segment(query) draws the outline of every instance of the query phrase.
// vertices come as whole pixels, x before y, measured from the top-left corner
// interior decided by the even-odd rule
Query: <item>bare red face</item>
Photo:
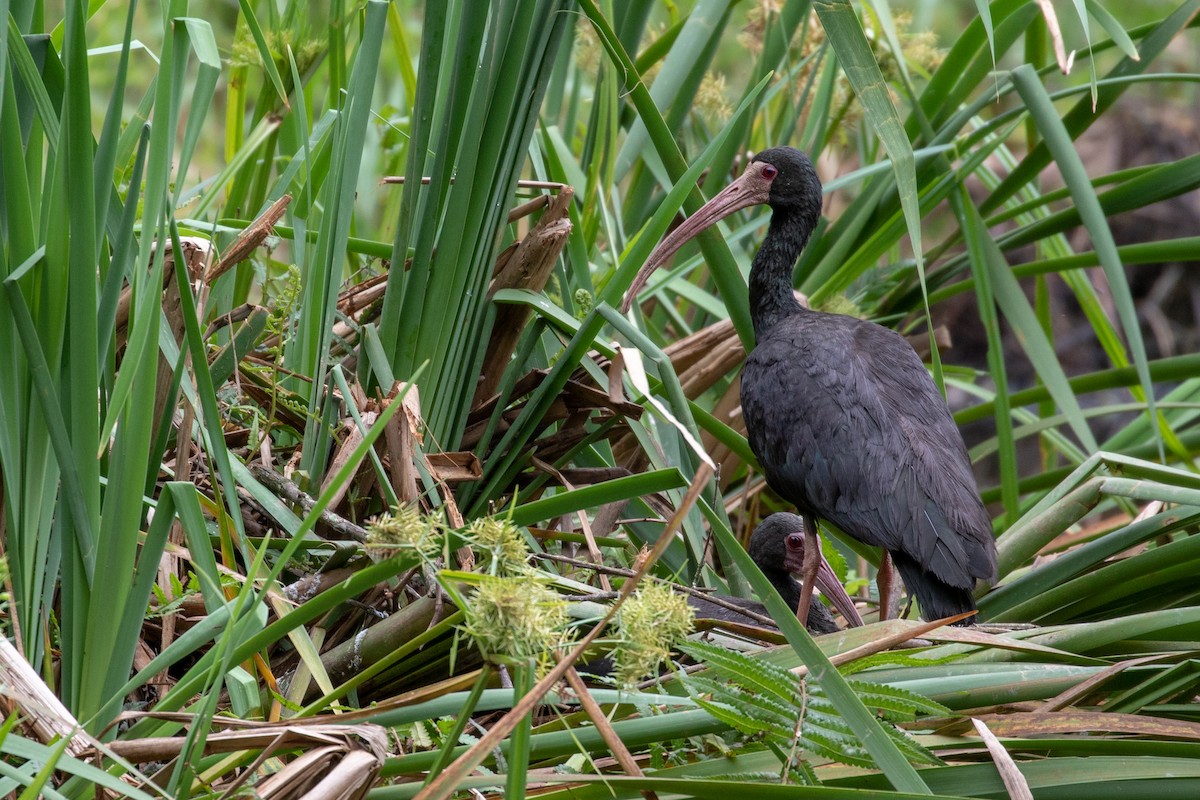
[[[799,572],[802,570],[805,551],[805,538],[803,532],[794,532],[789,534],[785,538],[785,568],[791,572]]]
[[[850,625],[862,626],[862,620],[852,600],[847,594],[842,584],[824,557],[820,552],[815,586],[843,615]],[[789,532],[784,538],[785,550],[785,562],[784,567],[787,571],[798,574],[803,572],[806,549],[805,534],[801,531]]]

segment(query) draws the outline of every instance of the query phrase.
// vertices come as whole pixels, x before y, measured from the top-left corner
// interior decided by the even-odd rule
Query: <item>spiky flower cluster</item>
[[[741,46],[757,57],[762,51],[768,22],[780,13],[781,7],[779,0],[759,0],[747,10],[745,27],[738,37],[738,41]]]
[[[481,517],[474,520],[463,530],[464,536],[480,550],[485,557],[485,571],[491,576],[520,575],[528,573],[529,549],[519,529],[508,520],[496,517]]]
[[[905,58],[910,68],[915,68],[926,73],[934,71],[944,59],[945,53],[937,47],[937,35],[930,31],[912,32],[912,16],[906,13],[895,14],[894,21],[896,35],[902,51],[898,56]],[[898,55],[893,51],[883,35],[875,30],[872,20],[868,18],[865,22],[865,31],[875,57],[886,80],[890,82],[900,78],[901,72],[897,59]]]
[[[579,67],[584,73],[593,74],[597,72],[605,55],[602,45],[592,23],[581,14],[574,33],[574,45],[573,54]]]
[[[726,79],[723,74],[710,72],[705,74],[697,91],[693,105],[695,109],[709,120],[716,122],[725,122],[732,114],[733,108],[726,95],[725,90]]]
[[[365,545],[368,553],[374,558],[388,558],[403,550],[415,550],[425,557],[433,557],[441,548],[441,527],[433,517],[422,517],[415,505],[395,507],[391,512],[383,514],[370,520],[367,525],[367,539]]]
[[[549,664],[552,653],[568,641],[567,625],[568,621],[567,604],[558,594],[527,576],[494,577],[484,576],[468,604],[464,629],[475,641],[488,660],[529,662],[532,658],[542,666]]]
[[[694,615],[684,596],[675,592],[667,585],[655,583],[640,588],[622,605],[619,615],[621,640],[614,652],[616,678],[623,684],[629,685],[657,671],[659,664],[668,658],[672,644],[689,633],[693,627]]]
[[[293,32],[285,30],[278,31],[265,31],[264,40],[277,68],[287,68],[288,62],[285,54],[290,48],[300,74],[304,74],[317,59],[322,56],[325,49],[324,40],[316,38],[298,39]],[[238,24],[234,42],[230,55],[230,65],[235,68],[240,67],[258,68],[264,63],[257,43],[253,38],[247,25]]]
[[[937,47],[937,35],[928,31],[912,31],[912,16],[898,12],[893,19],[896,36],[901,52],[897,53],[885,35],[881,32],[876,18],[870,14],[863,15],[863,23],[868,43],[887,83],[891,84],[899,81],[902,75],[898,59],[904,59],[909,70],[924,74],[932,73],[943,61],[945,53]],[[811,105],[818,93],[812,90],[812,70],[828,62],[818,56],[827,43],[826,33],[817,15],[810,12],[800,34],[801,40],[794,50],[794,58],[802,64],[793,81],[797,95],[804,103],[799,116],[808,117]],[[758,0],[747,10],[745,27],[739,37],[740,45],[755,56],[761,53],[770,23],[776,19],[781,9],[780,0]],[[840,136],[853,129],[864,111],[844,72],[838,72],[829,104]]]

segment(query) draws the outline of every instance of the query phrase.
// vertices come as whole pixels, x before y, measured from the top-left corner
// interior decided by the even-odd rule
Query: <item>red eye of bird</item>
[[[804,537],[802,533],[792,533],[787,535],[785,542],[788,549],[795,550],[804,550]]]
[[[776,167],[766,163],[761,170],[761,174],[764,178],[773,179],[777,175],[778,171]]]

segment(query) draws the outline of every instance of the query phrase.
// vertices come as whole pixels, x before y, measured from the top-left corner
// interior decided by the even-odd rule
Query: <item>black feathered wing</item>
[[[964,444],[944,402],[923,364],[905,340],[893,331],[849,317],[808,312],[786,318],[765,334],[746,362],[741,386],[742,406],[749,439],[771,486],[805,513],[828,520],[859,540],[891,550],[909,588],[919,596],[925,616],[931,618],[974,608],[970,595],[976,579],[994,580],[995,551],[989,519],[978,495]]]

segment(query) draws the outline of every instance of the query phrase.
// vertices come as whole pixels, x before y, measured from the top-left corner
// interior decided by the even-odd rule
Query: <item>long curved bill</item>
[[[627,312],[634,298],[654,271],[691,239],[710,226],[739,210],[768,202],[771,182],[763,177],[760,162],[751,162],[744,173],[715,196],[659,243],[633,281],[622,302],[622,312]]]
[[[828,598],[836,610],[841,613],[849,625],[856,627],[864,625],[863,621],[853,601],[848,595],[823,554],[821,554],[815,583],[815,588]],[[798,576],[802,570],[803,550],[794,550],[787,549],[784,567]]]
[[[818,590],[831,601],[832,605],[840,612],[850,626],[858,627],[864,624],[862,619],[853,601],[846,592],[844,587],[822,554],[815,583]]]

